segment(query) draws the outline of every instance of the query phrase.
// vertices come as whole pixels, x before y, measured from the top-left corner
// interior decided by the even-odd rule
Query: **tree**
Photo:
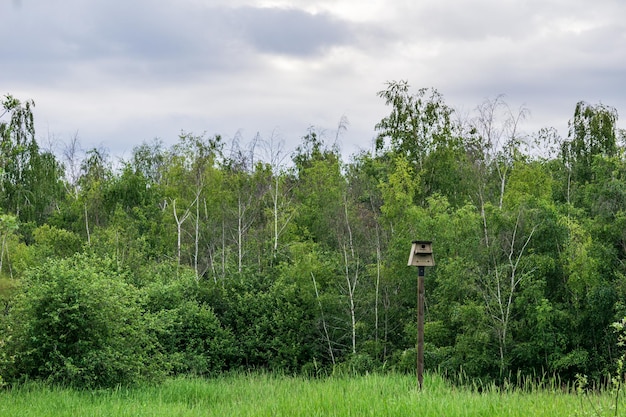
[[[219,222],[222,216],[218,214],[216,209],[209,214],[210,201],[220,195],[217,183],[221,182],[220,176],[216,174],[215,168],[222,149],[221,137],[217,136],[210,138],[182,133],[179,138],[179,142],[172,147],[163,164],[162,181],[165,199],[161,209],[171,212],[176,228],[176,257],[178,264],[185,263],[193,266],[198,278],[204,274],[212,262],[201,256],[201,249],[209,236],[203,236],[203,230],[209,227],[214,230],[215,226],[209,225],[211,213],[218,218],[212,220]],[[161,164],[154,156],[147,158],[142,158],[142,166],[154,177],[158,171],[153,172],[155,167],[148,169],[150,165]],[[213,253],[208,247],[209,259]]]
[[[513,221],[512,225],[506,225],[499,231],[500,235],[493,238],[499,244],[493,247],[490,255],[492,266],[486,271],[482,284],[483,293],[486,309],[491,319],[494,331],[497,338],[500,363],[500,376],[503,376],[508,367],[508,348],[510,344],[510,329],[515,299],[519,291],[519,287],[525,278],[532,274],[532,266],[524,262],[527,249],[532,239],[537,227],[523,218],[523,210],[520,208],[516,216],[514,221],[511,217],[495,220],[499,222],[504,220],[505,224]]]
[[[67,144],[65,144],[63,151],[63,157],[66,188],[68,193],[76,199],[78,199],[79,188],[80,166],[79,155],[82,151],[79,142],[78,133],[75,133]]]
[[[283,154],[283,149],[284,142],[276,140],[275,135],[272,135],[266,145],[267,156],[269,167],[271,171],[271,184],[269,191],[271,202],[269,209],[272,222],[271,228],[272,242],[272,255],[274,262],[278,256],[279,250],[281,246],[281,238],[285,235],[288,230],[295,213],[293,198],[293,192],[294,182],[289,176],[289,172],[286,167],[285,160],[287,156]]]
[[[616,125],[618,118],[618,114],[615,108],[601,104],[592,105],[582,101],[576,104],[573,118],[569,123],[569,129],[568,140],[563,143],[562,154],[565,163],[570,167],[573,180],[581,184],[592,180],[592,164],[594,156],[599,155],[610,157],[616,155],[617,149],[617,136]]]
[[[3,200],[5,209],[15,213],[19,216],[22,207],[27,199],[27,194],[30,190],[25,187],[25,170],[28,170],[31,156],[37,152],[37,146],[34,140],[35,131],[32,110],[34,103],[31,99],[23,104],[17,99],[7,94],[2,103],[3,111],[0,117],[9,114],[10,121],[0,123],[0,148],[1,152],[0,165],[0,171],[2,175],[2,188]]]
[[[251,166],[252,157],[239,150],[232,153],[232,156],[225,161],[225,174],[224,183],[229,192],[224,202],[224,209],[227,215],[227,232],[230,237],[229,241],[235,245],[236,267],[237,273],[241,273],[244,268],[245,259],[248,258],[250,248],[248,244],[250,235],[254,225],[262,211],[262,202],[269,185],[264,179],[268,177],[262,173],[262,166]]]
[[[498,207],[502,208],[508,176],[514,161],[518,154],[521,143],[519,125],[528,115],[528,109],[520,107],[516,114],[504,100],[502,96],[498,96],[494,99],[486,99],[477,109],[478,115],[473,123],[475,131],[478,135],[478,147],[479,151],[477,163],[481,172],[480,177],[483,183],[479,189],[482,205],[486,200],[484,182],[488,180],[491,172],[496,172],[498,180]]]
[[[151,185],[157,185],[161,184],[165,170],[165,165],[167,156],[163,146],[162,141],[158,139],[154,139],[151,143],[144,142],[143,144],[138,146],[133,149],[131,164],[135,171],[143,175]]]
[[[345,193],[346,182],[341,173],[341,163],[338,149],[326,147],[322,138],[312,129],[303,139],[292,157],[296,166],[297,184],[295,190],[295,194],[298,204],[295,221],[298,228],[298,234],[306,239],[311,239],[329,249],[340,249],[337,233],[344,218],[343,197]]]
[[[2,102],[2,108],[0,112],[0,205],[8,212],[14,213],[23,223],[34,222],[41,224],[53,212],[55,202],[60,199],[63,189],[61,180],[62,170],[54,155],[49,152],[41,152],[35,138],[34,120],[32,110],[35,103],[31,100],[23,102],[7,94]],[[1,121],[2,117],[9,114],[9,121]]]
[[[108,220],[108,216],[112,211],[111,202],[105,200],[105,192],[113,176],[113,174],[106,150],[94,148],[86,152],[85,158],[81,164],[81,175],[78,182],[80,190],[77,209],[82,211],[81,215],[88,244],[91,244],[91,235],[93,227],[102,227],[106,226]]]
[[[453,120],[454,111],[445,103],[442,95],[435,89],[422,88],[415,94],[411,93],[407,82],[403,81],[388,83],[387,89],[377,93],[391,108],[391,114],[383,119],[375,126],[379,132],[376,139],[376,150],[379,154],[384,151],[390,153],[390,157],[402,157],[410,164],[416,175],[416,179],[420,184],[415,195],[416,202],[434,194],[445,195],[453,205],[462,206],[469,199],[474,197],[477,182],[472,174],[471,163],[476,146],[473,135],[464,136],[460,124]]]
[[[380,132],[376,139],[376,149],[380,151],[385,147],[385,140],[389,138],[392,151],[407,158],[418,170],[422,170],[425,157],[439,146],[447,141],[452,134],[453,126],[451,119],[452,110],[445,104],[442,96],[437,90],[422,88],[415,94],[411,94],[409,84],[405,81],[387,82],[387,88],[377,94],[385,100],[386,104],[392,107],[390,115],[382,119],[375,127]]]
[[[368,355],[379,363],[384,363],[391,352],[389,341],[389,330],[392,326],[389,320],[390,303],[389,296],[392,287],[388,286],[389,281],[384,273],[384,262],[390,233],[384,222],[381,210],[383,203],[381,184],[387,183],[388,169],[392,169],[387,162],[388,155],[374,158],[370,153],[362,152],[354,158],[352,162],[346,166],[347,196],[349,219],[355,247],[359,255],[362,268],[359,279],[361,286],[360,308],[361,352]]]

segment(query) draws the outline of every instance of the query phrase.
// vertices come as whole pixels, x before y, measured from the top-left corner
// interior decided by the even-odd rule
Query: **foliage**
[[[187,374],[197,376],[215,375],[224,370],[234,354],[235,341],[231,333],[222,327],[212,308],[199,300],[198,285],[192,273],[188,271],[177,278],[173,269],[163,268],[156,276],[154,281],[146,284],[142,291],[149,333],[153,335],[159,351],[162,355],[163,365],[171,375]]]
[[[615,367],[617,337],[610,325],[626,314],[626,159],[616,110],[606,105],[576,104],[566,140],[548,128],[530,136],[521,130],[527,109],[514,113],[501,97],[484,100],[467,120],[461,121],[435,88],[412,91],[407,81],[390,82],[379,95],[390,111],[375,127],[378,133],[372,152],[362,151],[345,162],[338,143],[346,123],[343,118],[331,145],[326,132],[311,126],[287,162],[274,148],[267,161],[258,159],[257,150],[268,142],[258,133],[246,149],[239,134],[228,144],[222,137],[182,133],[170,148],[159,140],[136,147],[129,160],[113,163],[106,149],[89,149],[82,161],[68,160],[68,175],[52,154],[41,151],[34,138],[33,103],[5,96],[0,117],[0,313],[0,359],[3,382],[14,385],[29,378],[90,387],[132,383],[165,375],[212,376],[223,372],[256,369],[289,374],[326,375],[366,374],[383,370],[413,373],[416,336],[416,270],[406,265],[411,240],[432,240],[436,265],[426,273],[425,369],[441,371],[453,379],[506,386],[515,374],[522,380],[547,373],[569,383],[586,374],[590,385],[600,383]],[[538,141],[530,151],[528,138]]]
[[[0,111],[0,207],[9,212],[13,213],[23,222],[35,222],[41,225],[52,212],[54,205],[61,199],[63,187],[61,182],[62,168],[51,152],[42,152],[35,139],[34,118],[33,114],[34,102],[31,100],[23,102],[10,95],[6,95],[2,101]],[[8,115],[9,121],[1,120],[4,115]]]
[[[207,303],[212,304],[220,321],[238,340],[229,365],[230,369],[263,369],[289,373],[298,372],[312,357],[312,353],[316,350],[313,344],[316,336],[313,318],[314,307],[312,294],[307,294],[293,281],[294,277],[286,276],[271,283],[266,276],[255,277],[245,274],[224,283],[221,288],[213,288],[208,295]]]
[[[599,155],[610,157],[617,153],[617,137],[615,125],[618,117],[616,109],[600,104],[594,106],[581,101],[576,105],[573,119],[569,122],[570,132],[570,140],[564,143],[563,150],[563,155],[567,163],[571,165],[575,180],[582,183],[592,180],[591,166],[594,156]]]
[[[9,383],[30,380],[41,380],[81,387],[106,387],[137,382],[160,374],[159,364],[149,356],[154,341],[148,338],[140,307],[137,290],[125,282],[123,275],[119,273],[109,260],[82,255],[62,260],[51,260],[30,271],[8,317],[4,335],[2,373]]]

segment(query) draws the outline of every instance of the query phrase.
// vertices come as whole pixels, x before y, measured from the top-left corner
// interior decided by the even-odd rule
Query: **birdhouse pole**
[[[424,281],[425,266],[418,266],[418,279],[417,302],[418,307],[417,310],[417,380],[419,389],[421,390],[423,385],[424,355],[424,300],[425,296]]]
[[[424,315],[425,293],[424,282],[425,266],[434,266],[434,260],[432,252],[432,241],[413,241],[411,251],[409,258],[408,266],[418,266],[417,299],[417,344],[416,348],[417,354],[416,368],[418,388],[421,390],[423,386],[424,355]]]

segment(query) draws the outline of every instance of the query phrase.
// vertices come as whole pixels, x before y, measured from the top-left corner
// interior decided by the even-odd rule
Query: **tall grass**
[[[454,387],[437,375],[425,375],[423,391],[417,390],[415,378],[403,375],[372,375],[309,380],[305,378],[276,376],[261,374],[226,376],[208,380],[187,378],[169,380],[161,385],[129,389],[124,388],[98,391],[79,391],[32,384],[0,392],[0,416],[4,417],[127,416],[131,417],[154,416],[359,416],[418,416],[422,417],[461,416],[559,416],[613,415],[610,409],[613,403],[611,396],[597,394],[592,399],[594,409],[587,407],[589,397],[583,403],[577,394],[545,389],[526,390],[483,387],[482,391],[466,388]]]

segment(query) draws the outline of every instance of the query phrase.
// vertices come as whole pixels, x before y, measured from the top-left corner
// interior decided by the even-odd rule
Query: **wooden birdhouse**
[[[432,247],[432,241],[413,241],[409,258],[408,262],[408,266],[434,266],[435,264],[433,256]]]

